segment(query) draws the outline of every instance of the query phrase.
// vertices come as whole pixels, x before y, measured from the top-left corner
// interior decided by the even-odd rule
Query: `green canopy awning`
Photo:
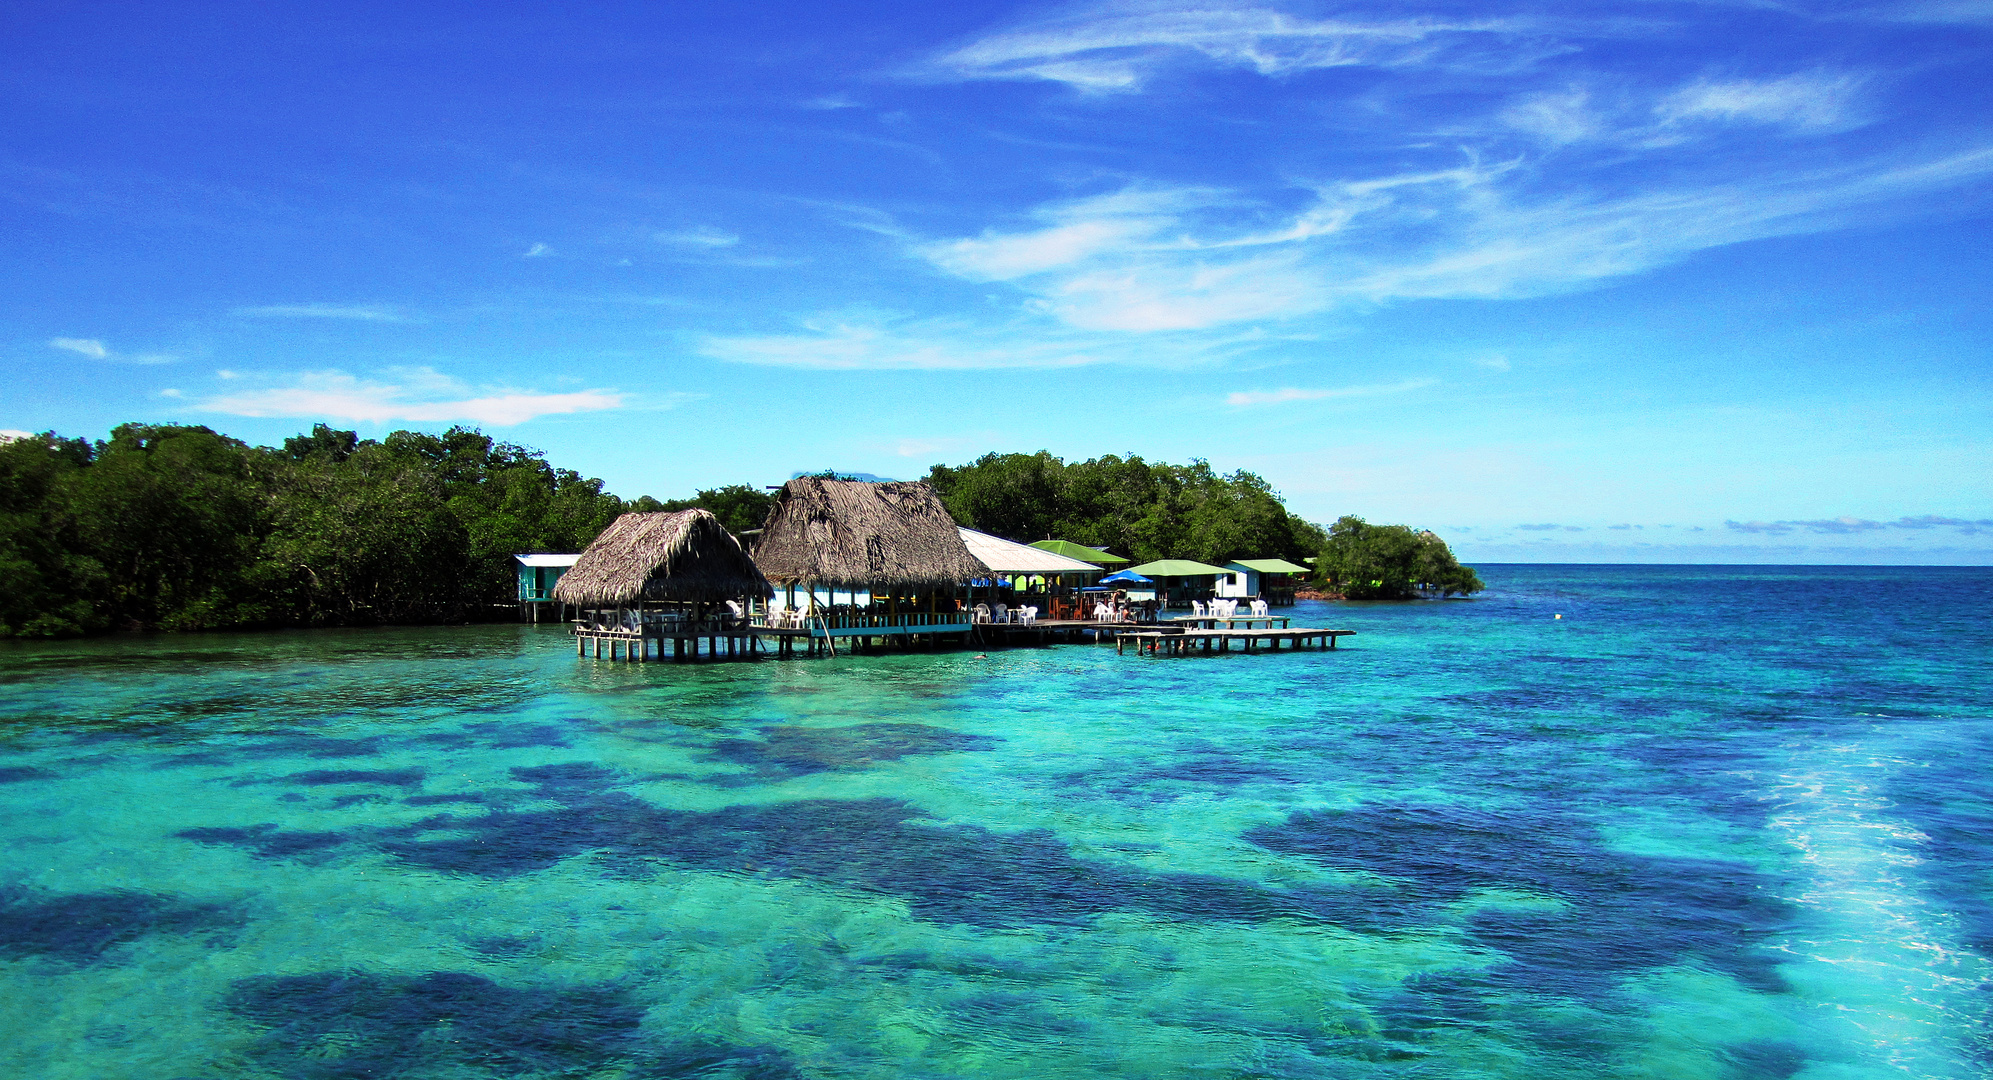
[[[1128,559],[1097,549],[1064,540],[1043,540],[1036,542],[1032,542],[1029,546],[1096,565],[1107,566],[1128,563]]]
[[[1132,572],[1153,578],[1229,575],[1231,571],[1207,564],[1190,560],[1174,559],[1164,559],[1129,568]]]
[[[1230,567],[1243,568],[1264,574],[1305,574],[1310,572],[1309,568],[1279,559],[1240,559],[1228,564]]]

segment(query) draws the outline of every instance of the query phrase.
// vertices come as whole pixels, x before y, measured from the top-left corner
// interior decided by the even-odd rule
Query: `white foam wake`
[[[1956,919],[1932,898],[1926,879],[1930,838],[1901,819],[1885,792],[1894,784],[1915,784],[1943,732],[1925,729],[1906,736],[1791,747],[1795,758],[1768,795],[1776,809],[1767,827],[1797,853],[1802,889],[1788,898],[1803,909],[1799,927],[1779,944],[1792,958],[1783,970],[1804,1003],[1801,1021],[1812,1036],[1804,1080],[1852,1080],[1871,1077],[1976,1078],[1984,1075],[1973,1059],[1972,1034],[1982,1018],[1984,984],[1993,970],[1987,959],[1958,946]]]

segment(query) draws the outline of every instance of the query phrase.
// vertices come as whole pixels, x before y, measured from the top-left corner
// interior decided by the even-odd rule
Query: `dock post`
[[[576,633],[577,649],[577,658],[585,657],[586,649],[587,639]]]

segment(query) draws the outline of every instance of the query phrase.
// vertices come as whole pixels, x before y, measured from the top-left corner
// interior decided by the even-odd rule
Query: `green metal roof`
[[[1241,567],[1260,573],[1288,574],[1309,572],[1309,568],[1279,559],[1239,559],[1227,565],[1231,567]]]
[[[1064,540],[1043,540],[1029,544],[1029,546],[1096,565],[1104,566],[1128,563],[1128,559],[1100,550]]]
[[[1149,577],[1177,577],[1227,575],[1231,572],[1223,568],[1191,560],[1173,559],[1164,559],[1129,568],[1133,572]]]

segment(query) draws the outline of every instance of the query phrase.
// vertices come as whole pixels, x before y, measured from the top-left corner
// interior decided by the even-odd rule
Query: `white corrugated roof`
[[[524,566],[535,567],[572,567],[580,556],[576,554],[516,554],[515,559]]]
[[[957,526],[963,541],[970,553],[994,573],[1044,573],[1102,572],[1100,567],[1040,549],[1017,543],[979,531]]]

